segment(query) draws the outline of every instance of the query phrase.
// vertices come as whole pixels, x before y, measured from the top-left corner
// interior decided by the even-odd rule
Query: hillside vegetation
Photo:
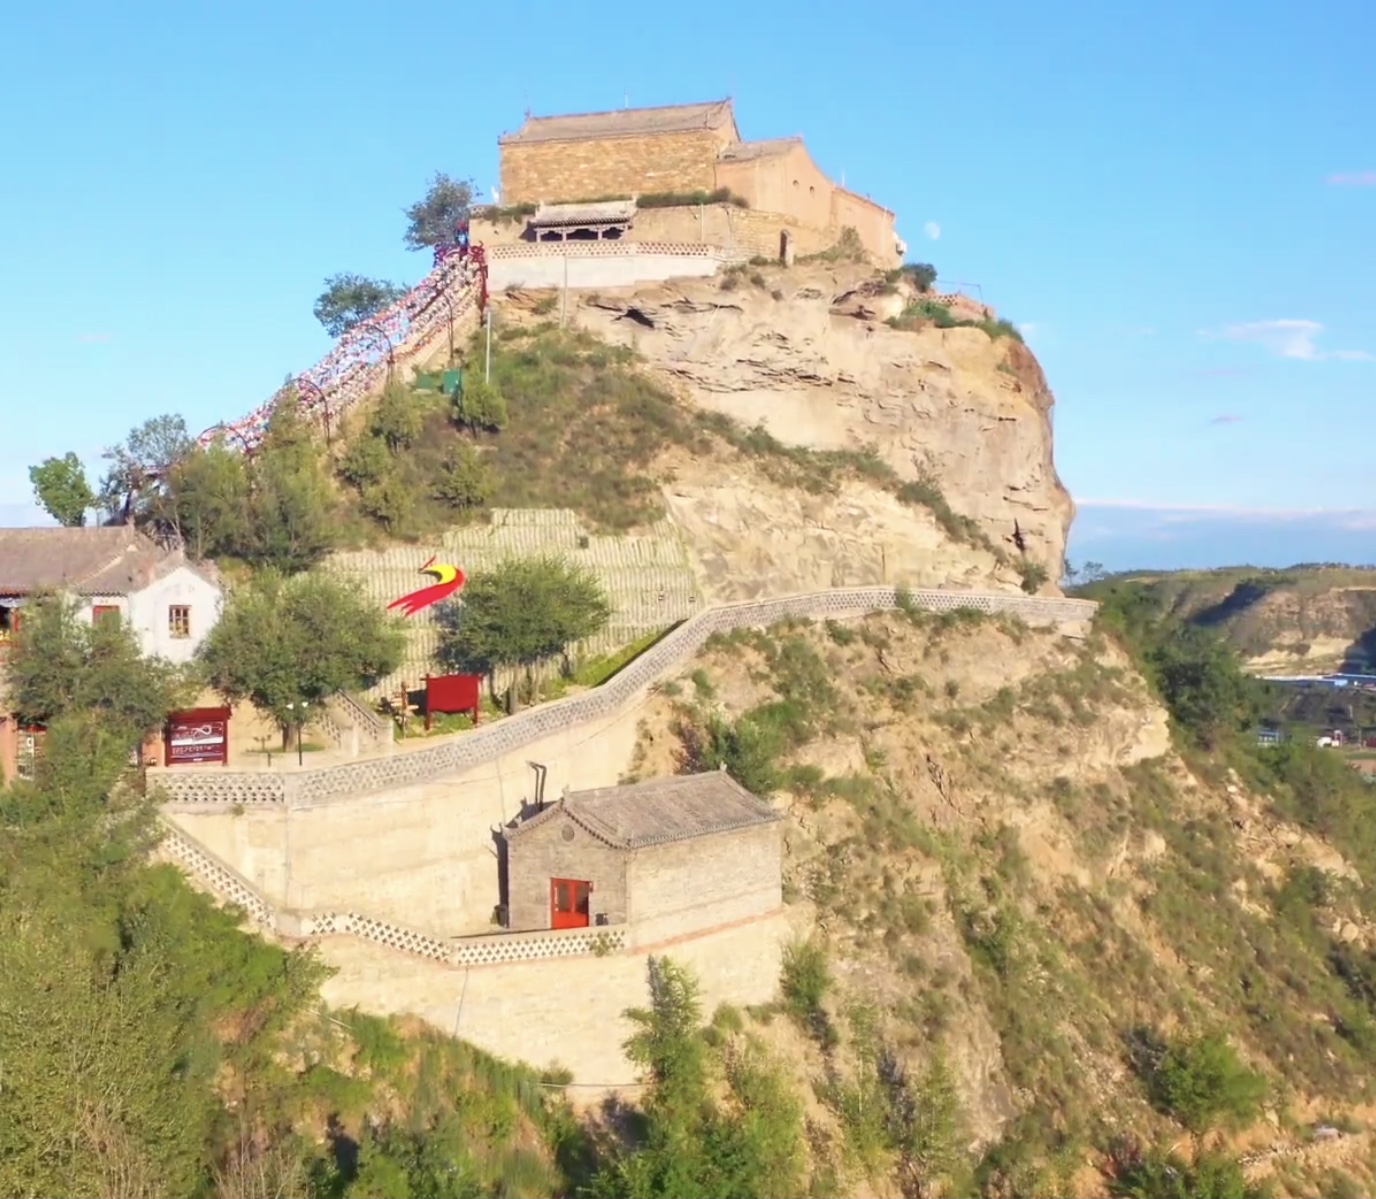
[[[1088,598],[1096,598],[1121,581],[1149,588],[1169,613],[1192,624],[1217,631],[1236,649],[1251,670],[1270,673],[1316,673],[1345,669],[1363,670],[1376,666],[1376,569],[1341,566],[1301,565],[1281,570],[1241,567],[1205,571],[1131,572],[1087,583],[1081,589]]]
[[[1261,751],[1238,735],[1258,697],[1226,649],[1207,633],[1184,634],[1144,591],[1107,609],[1097,630],[1084,641],[962,611],[938,618],[917,611],[842,624],[791,624],[717,639],[678,681],[666,683],[642,727],[637,773],[726,765],[744,783],[783,802],[790,814],[786,895],[810,937],[794,947],[778,1007],[746,1014],[746,1025],[787,1060],[809,1116],[811,1177],[843,1180],[843,1193],[1120,1194],[1244,1195],[1267,1174],[1281,1194],[1356,1194],[1370,1184],[1372,1163],[1363,1128],[1370,1100],[1376,963],[1370,949],[1376,903],[1362,882],[1376,867],[1371,791],[1340,764],[1300,745]],[[1310,1145],[1311,1128],[1325,1122],[1350,1130],[1320,1153]],[[1294,1150],[1242,1170],[1243,1155],[1276,1143]],[[1186,1187],[1163,1191],[1172,1150]]]

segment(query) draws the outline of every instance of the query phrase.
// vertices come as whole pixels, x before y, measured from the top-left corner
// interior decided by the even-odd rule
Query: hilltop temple
[[[687,247],[710,247],[733,259],[761,257],[783,261],[832,249],[851,228],[866,256],[882,268],[900,265],[906,248],[895,233],[895,213],[831,180],[816,166],[801,136],[747,142],[740,136],[731,99],[710,102],[559,116],[528,116],[519,131],[500,136],[501,207],[475,214],[474,237],[493,247],[528,245],[535,253],[576,242],[624,242],[653,247],[660,254]],[[497,251],[497,261],[515,256]]]

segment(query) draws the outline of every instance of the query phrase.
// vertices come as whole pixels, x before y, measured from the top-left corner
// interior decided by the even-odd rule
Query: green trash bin
[[[445,370],[443,374],[440,390],[442,394],[449,396],[461,392],[463,383],[463,370]]]
[[[417,389],[426,390],[435,390],[441,385],[441,376],[437,373],[418,373],[415,378],[415,385]]]

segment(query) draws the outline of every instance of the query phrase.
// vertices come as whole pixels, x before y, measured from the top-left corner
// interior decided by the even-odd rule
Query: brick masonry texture
[[[896,589],[890,586],[848,588],[711,607],[687,621],[602,686],[462,734],[427,748],[317,769],[240,771],[211,768],[164,768],[149,771],[149,782],[175,803],[218,806],[309,805],[334,797],[355,796],[434,780],[451,772],[494,761],[547,735],[611,716],[697,651],[713,633],[743,627],[766,626],[789,617],[840,618],[895,608]],[[990,613],[1006,613],[1034,622],[1081,622],[1092,618],[1098,606],[1090,601],[1001,593],[924,590],[910,592],[913,604],[936,613],[964,608]]]
[[[715,160],[722,141],[712,130],[672,134],[503,146],[501,153],[501,195],[504,204],[570,201],[637,194],[711,191],[715,185]]]

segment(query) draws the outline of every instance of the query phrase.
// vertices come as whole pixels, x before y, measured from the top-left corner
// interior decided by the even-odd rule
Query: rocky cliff
[[[1318,673],[1342,669],[1368,670],[1376,660],[1376,570],[1350,567],[1296,567],[1282,571],[1246,567],[1204,571],[1182,571],[1153,576],[1133,576],[1150,582],[1172,613],[1220,633],[1234,646],[1254,673]]]
[[[609,342],[633,347],[651,372],[700,407],[764,429],[782,442],[815,450],[853,452],[872,447],[902,479],[932,485],[956,516],[974,521],[973,535],[954,536],[931,511],[900,502],[882,488],[853,480],[831,495],[776,486],[747,454],[728,461],[684,455],[669,463],[668,508],[701,558],[704,591],[719,599],[832,585],[902,581],[917,585],[1017,587],[1019,560],[1039,562],[1050,580],[1059,579],[1073,505],[1054,468],[1051,417],[1052,395],[1033,353],[1015,337],[909,319],[892,328],[917,297],[906,284],[886,282],[858,265],[814,265],[739,269],[716,279],[684,280],[568,296],[568,320]],[[525,306],[512,295],[504,300],[508,313]]]

